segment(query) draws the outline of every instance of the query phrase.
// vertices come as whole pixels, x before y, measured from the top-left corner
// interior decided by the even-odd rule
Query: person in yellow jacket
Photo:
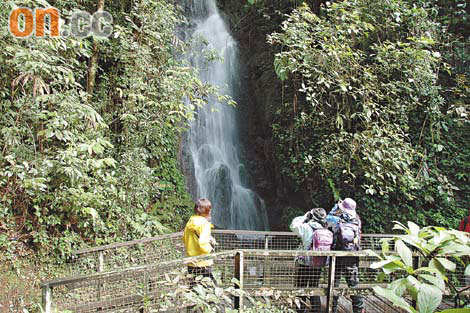
[[[195,215],[191,216],[185,227],[183,235],[183,240],[185,245],[186,255],[189,257],[210,254],[213,250],[216,243],[215,239],[211,235],[211,230],[214,226],[210,223],[211,217],[211,211],[212,207],[211,203],[208,199],[202,198],[197,200],[194,207],[194,211]],[[213,260],[205,260],[188,264],[188,273],[196,276],[201,275],[204,277],[208,277],[213,278],[212,273]]]

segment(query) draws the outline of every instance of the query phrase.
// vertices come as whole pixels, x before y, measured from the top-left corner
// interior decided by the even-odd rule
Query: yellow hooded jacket
[[[186,224],[183,235],[183,239],[185,246],[187,256],[196,256],[209,254],[213,249],[210,243],[211,237],[211,229],[213,226],[206,218],[198,215],[193,215]],[[207,260],[188,264],[188,266],[195,267],[204,267],[213,265],[213,260]]]

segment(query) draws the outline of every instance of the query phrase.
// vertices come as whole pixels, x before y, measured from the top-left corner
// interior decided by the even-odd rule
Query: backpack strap
[[[321,228],[317,228],[313,227],[310,223],[308,224],[309,226],[312,230],[312,239],[310,245],[310,250],[314,250],[314,238],[315,240],[314,236],[316,231],[317,230]]]

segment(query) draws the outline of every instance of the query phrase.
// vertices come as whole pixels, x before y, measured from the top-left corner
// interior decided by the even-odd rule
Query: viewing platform
[[[43,306],[46,313],[54,312],[55,309],[76,312],[186,312],[187,307],[193,305],[185,296],[189,289],[190,279],[187,274],[187,264],[198,260],[214,260],[214,273],[217,283],[216,295],[225,299],[225,304],[236,309],[249,304],[249,297],[258,301],[267,302],[295,309],[296,297],[315,295],[322,295],[322,312],[331,312],[332,295],[340,295],[339,312],[352,312],[349,295],[359,294],[364,296],[366,312],[405,312],[395,307],[387,300],[374,295],[372,287],[379,285],[384,287],[391,281],[400,277],[395,275],[382,276],[381,270],[371,269],[369,265],[378,260],[368,250],[381,251],[381,239],[394,237],[391,235],[363,234],[361,243],[362,251],[354,252],[338,251],[316,252],[298,250],[301,241],[291,232],[269,232],[222,230],[214,230],[212,234],[218,242],[215,252],[211,255],[192,258],[184,258],[184,246],[179,233],[79,250],[75,252],[70,264],[70,277],[51,280],[42,283],[43,297]],[[319,287],[296,288],[296,256],[329,256],[329,264],[321,270]],[[334,287],[335,274],[342,270],[341,257],[354,256],[359,258],[359,285],[355,288],[348,288],[343,278],[339,287]],[[462,268],[450,277],[456,286],[462,288],[465,284]],[[446,299],[441,305],[442,308],[452,307],[452,301]],[[415,255],[415,262],[419,264],[419,256]],[[231,294],[227,295],[227,290],[231,290]]]

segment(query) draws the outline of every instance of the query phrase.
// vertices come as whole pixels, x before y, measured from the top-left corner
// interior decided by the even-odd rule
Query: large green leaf
[[[412,313],[413,311],[411,307],[406,301],[406,300],[399,296],[395,294],[395,292],[391,290],[382,288],[383,287],[375,286],[377,287],[373,287],[373,289],[376,295],[380,297],[383,297],[391,301],[393,305],[403,309],[408,312]]]
[[[409,276],[406,278],[407,282],[407,289],[412,298],[416,300],[418,296],[422,283],[417,280],[414,276]]]
[[[383,266],[382,269],[383,270],[385,274],[390,274],[397,271],[403,270],[405,269],[405,265],[400,261],[396,260]]]
[[[449,242],[439,248],[441,248],[438,254],[439,256],[454,255],[452,256],[466,255],[470,255],[470,247],[464,244],[460,244],[455,242]]]
[[[445,276],[445,269],[441,263],[435,259],[432,259],[429,263],[429,268],[430,268],[434,269],[438,271],[443,275]]]
[[[382,240],[381,238],[382,246],[382,252],[384,255],[388,253],[389,253],[390,249],[390,246],[389,241],[393,240],[389,238],[383,238]]]
[[[395,292],[398,296],[402,296],[406,290],[407,288],[407,284],[408,282],[406,278],[403,278],[395,280],[389,285],[389,289]]]
[[[400,256],[404,264],[408,267],[412,267],[412,253],[410,249],[406,246],[402,240],[397,240],[395,244],[395,248],[398,253]]]
[[[422,250],[424,245],[424,240],[416,235],[407,235],[401,237],[402,240],[410,245]]]
[[[435,260],[441,264],[445,269],[450,271],[453,272],[454,272],[456,268],[456,264],[453,262],[447,259],[443,258],[436,258]]]
[[[439,277],[445,281],[449,280],[448,279],[445,275],[442,274],[442,272],[435,268],[429,267],[420,267],[419,269],[415,270],[415,274],[419,274],[428,273],[436,274],[438,278]]]
[[[390,263],[394,262],[394,260],[384,260],[376,262],[375,262],[370,265],[371,270],[372,269],[376,269],[381,268]]]
[[[418,234],[420,230],[420,227],[414,223],[410,221],[408,221],[408,226],[411,234],[415,235],[419,235]]]
[[[443,277],[438,277],[431,275],[425,274],[421,274],[418,276],[426,280],[431,283],[442,291],[445,291],[445,281],[441,278]]]
[[[397,221],[393,221],[394,225],[392,229],[395,230],[400,230],[407,231],[407,229],[402,223]]]
[[[426,284],[422,284],[418,292],[417,305],[418,312],[423,313],[434,313],[434,312],[442,301],[442,292],[438,288],[431,285]]]
[[[379,254],[374,251],[370,249],[366,249],[368,250],[363,250],[365,254],[366,253],[370,256],[376,257],[377,259],[382,260],[383,258],[383,257],[379,255]]]

